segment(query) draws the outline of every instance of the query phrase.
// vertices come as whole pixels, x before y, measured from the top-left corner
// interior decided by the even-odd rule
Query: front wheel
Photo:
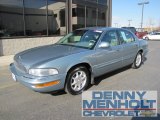
[[[65,90],[66,92],[72,94],[72,95],[76,95],[82,93],[87,87],[89,83],[89,77],[90,79],[89,74],[89,72],[86,67],[81,66],[79,67],[78,67],[70,71],[67,76]]]
[[[140,67],[142,63],[142,53],[140,52],[138,52],[134,61],[132,65],[132,68],[136,69]]]

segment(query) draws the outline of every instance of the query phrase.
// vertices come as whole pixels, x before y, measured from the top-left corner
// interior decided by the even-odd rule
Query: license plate
[[[16,79],[16,77],[12,72],[12,77],[14,81],[18,81]]]

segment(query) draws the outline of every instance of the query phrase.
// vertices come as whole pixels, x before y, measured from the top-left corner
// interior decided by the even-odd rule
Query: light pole
[[[137,4],[140,5],[142,5],[142,10],[141,23],[141,31],[143,27],[143,18],[144,6],[145,4],[149,4],[148,0],[147,2],[142,2]]]
[[[130,22],[133,20],[128,20],[129,24],[128,25],[130,28]]]
[[[116,28],[117,26],[118,28],[118,23],[114,23]]]

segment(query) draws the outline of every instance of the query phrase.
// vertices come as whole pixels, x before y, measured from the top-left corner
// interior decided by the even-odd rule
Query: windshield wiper
[[[58,43],[58,45],[70,46],[75,47],[87,49],[91,49],[87,47],[86,47],[73,45],[69,44]]]

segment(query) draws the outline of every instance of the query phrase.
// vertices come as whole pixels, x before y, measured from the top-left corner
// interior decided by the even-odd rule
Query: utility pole
[[[143,27],[143,18],[144,6],[145,4],[149,4],[148,0],[147,2],[144,2],[138,3],[138,5],[142,5],[142,9],[141,22],[141,31]]]
[[[133,20],[128,20],[129,24],[128,25],[130,28],[130,22]]]

